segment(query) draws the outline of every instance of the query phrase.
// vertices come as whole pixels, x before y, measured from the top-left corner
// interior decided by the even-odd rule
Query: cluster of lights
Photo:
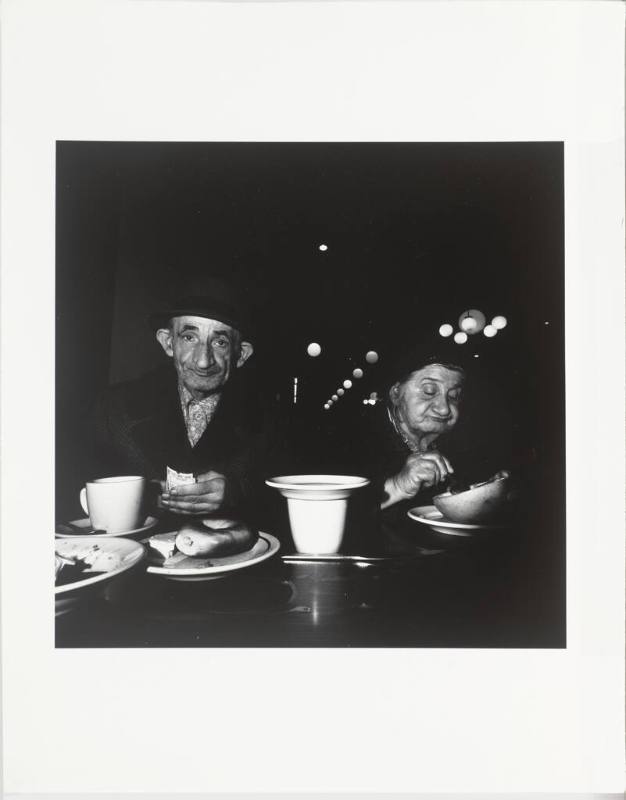
[[[378,395],[376,391],[374,391],[370,394],[369,398],[364,398],[363,401],[363,405],[376,405],[376,404],[379,400]]]
[[[454,334],[454,341],[458,344],[462,344],[466,343],[468,339],[468,335],[474,335],[482,332],[488,338],[494,337],[498,331],[506,327],[507,323],[506,317],[499,315],[493,317],[490,324],[486,324],[487,321],[485,315],[480,311],[476,309],[471,309],[462,313],[458,320],[459,330],[455,332],[453,326],[448,323],[442,324],[439,329],[439,333],[442,337],[446,338]]]
[[[350,378],[346,378],[332,396],[323,406],[325,410],[329,410],[340,398],[345,395],[346,391],[353,387],[353,382]],[[376,351],[370,350],[365,354],[365,359],[368,364],[376,364],[380,358]],[[321,353],[321,347],[316,343],[310,343],[307,348],[308,354],[315,357]],[[364,370],[359,367],[352,370],[352,377],[357,380],[362,378],[364,374]]]

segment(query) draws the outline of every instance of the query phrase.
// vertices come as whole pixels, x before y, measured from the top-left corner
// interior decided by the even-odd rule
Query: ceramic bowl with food
[[[499,518],[505,509],[508,500],[510,487],[508,481],[509,473],[502,471],[487,481],[474,484],[467,490],[459,492],[445,492],[434,497],[433,502],[438,511],[447,519],[456,522],[469,524],[490,522]]]

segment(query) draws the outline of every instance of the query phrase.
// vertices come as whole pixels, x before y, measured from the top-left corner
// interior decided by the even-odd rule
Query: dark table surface
[[[382,559],[367,561],[310,561],[293,558],[293,546],[286,536],[280,552],[267,561],[211,582],[180,583],[147,573],[143,564],[111,583],[104,596],[92,599],[56,619],[56,647],[97,647],[517,647],[565,647],[564,576],[564,549],[561,534],[545,519],[539,523],[530,519],[518,521],[509,528],[464,538],[435,533],[423,525],[409,520],[393,530],[379,530],[359,546],[358,530],[346,537],[346,551]]]

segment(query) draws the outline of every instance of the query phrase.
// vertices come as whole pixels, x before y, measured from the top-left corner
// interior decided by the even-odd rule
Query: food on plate
[[[83,560],[72,560],[55,556],[55,585],[59,586],[74,582],[83,578],[85,570],[87,566]]]
[[[55,552],[55,585],[59,586],[74,582],[89,577],[89,573],[110,572],[120,568],[123,564],[123,558],[120,554],[103,550],[96,542],[88,544],[64,540],[63,553]]]
[[[254,544],[258,535],[256,531],[244,523],[226,519],[209,519],[200,521],[191,521],[183,525],[178,532],[155,535],[148,540],[149,545],[160,554],[165,561],[175,558],[177,554],[192,557],[202,558],[211,557],[215,558],[237,554],[251,548]]]
[[[163,559],[169,559],[176,551],[176,545],[175,543],[177,532],[171,533],[159,534],[149,537],[148,544],[161,555]]]

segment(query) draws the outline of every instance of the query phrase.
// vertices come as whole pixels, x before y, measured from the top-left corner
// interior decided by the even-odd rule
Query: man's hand
[[[215,471],[198,474],[196,483],[181,485],[170,490],[165,489],[160,498],[160,506],[174,513],[190,515],[201,515],[214,512],[219,510],[224,500],[226,481],[225,476]]]
[[[402,469],[396,475],[389,478],[385,481],[385,489],[387,496],[380,508],[385,508],[400,501],[414,497],[421,489],[433,487],[445,481],[454,471],[448,459],[437,451],[423,453],[414,453],[408,456]]]

